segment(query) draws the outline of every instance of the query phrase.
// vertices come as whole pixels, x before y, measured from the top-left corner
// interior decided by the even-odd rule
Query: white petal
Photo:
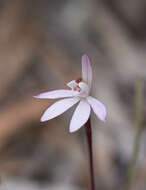
[[[72,97],[73,95],[72,91],[70,90],[55,90],[53,91],[45,92],[38,95],[34,96],[35,98],[46,99],[55,99],[59,98]]]
[[[46,110],[41,118],[42,123],[44,121],[46,121],[52,119],[63,113],[70,108],[80,100],[79,98],[66,98],[68,99],[63,99],[58,101],[51,106]]]
[[[70,132],[74,132],[83,126],[87,121],[90,115],[91,108],[90,107],[90,106],[86,100],[81,100],[81,101],[77,107],[74,113],[70,123]]]
[[[77,83],[76,84],[75,80],[70,81],[68,84],[67,82],[67,86],[71,88],[72,89],[76,87]]]
[[[82,78],[88,83],[89,87],[91,87],[92,79],[92,70],[89,58],[88,59],[88,55],[84,54],[82,57]]]
[[[101,102],[94,98],[90,96],[86,98],[88,99],[87,100],[91,106],[94,112],[101,121],[105,122],[107,113],[106,111],[106,107]]]

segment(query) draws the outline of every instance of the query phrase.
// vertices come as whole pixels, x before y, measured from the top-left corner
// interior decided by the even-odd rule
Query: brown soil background
[[[94,147],[94,157],[96,184],[97,189],[104,190],[122,190],[125,183],[129,161],[131,157],[133,140],[135,132],[134,85],[137,78],[141,76],[145,82],[146,80],[146,0],[140,0],[63,0],[59,1],[55,0],[0,0],[0,165],[1,187],[4,189],[18,190],[25,189],[32,190],[42,189],[61,190],[88,189],[89,185],[88,165],[85,134],[84,133],[84,128],[73,134],[69,134],[68,127],[72,111],[68,112],[53,120],[43,123],[39,122],[40,117],[45,109],[54,102],[47,100],[37,100],[32,98],[32,96],[44,91],[62,88],[66,88],[66,83],[71,80],[80,76],[81,62],[81,56],[84,52],[88,53],[92,63],[94,75],[92,94],[107,105],[108,115],[107,121],[104,125],[93,116],[92,121],[93,125]],[[144,117],[143,126],[144,126],[141,141],[141,146],[137,168],[137,174],[132,190],[146,190],[146,134],[145,127],[146,121]],[[146,116],[146,101],[143,109]]]

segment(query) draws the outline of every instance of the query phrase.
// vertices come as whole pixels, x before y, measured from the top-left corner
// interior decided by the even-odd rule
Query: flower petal
[[[105,122],[107,113],[106,111],[106,107],[101,102],[94,98],[90,96],[86,98],[88,99],[87,100],[91,106],[94,112],[101,121]]]
[[[55,99],[59,98],[72,97],[73,95],[72,90],[55,90],[53,91],[45,92],[38,95],[34,96],[35,98],[44,99]]]
[[[80,100],[79,98],[66,98],[68,99],[63,99],[58,101],[51,106],[46,110],[41,118],[41,122],[49,120],[54,118],[63,113],[70,108]]]
[[[91,87],[92,79],[92,70],[91,66],[90,61],[87,54],[84,54],[82,57],[82,78],[88,83],[89,87]]]
[[[83,126],[87,121],[90,115],[91,108],[90,107],[90,106],[86,100],[81,100],[81,101],[77,107],[74,113],[70,123],[70,132],[74,132]]]
[[[71,88],[72,89],[76,87],[77,83],[76,84],[75,80],[70,81],[68,84],[67,82],[67,86]]]

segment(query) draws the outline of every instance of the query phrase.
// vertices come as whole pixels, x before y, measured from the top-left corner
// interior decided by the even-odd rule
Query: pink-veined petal
[[[101,102],[94,98],[90,96],[86,98],[88,99],[87,100],[91,106],[94,112],[101,121],[105,122],[107,113],[106,108]]]
[[[80,100],[79,98],[66,98],[68,99],[63,99],[58,101],[52,105],[46,110],[41,118],[41,122],[49,120],[54,118],[58,116],[63,113],[70,108]]]
[[[53,91],[45,92],[38,95],[34,96],[35,98],[44,99],[55,99],[59,98],[72,97],[73,95],[72,90],[55,90]]]
[[[92,79],[92,70],[91,66],[90,61],[87,54],[84,54],[82,57],[82,78],[86,81],[89,86],[90,87],[91,87]]]
[[[76,131],[84,125],[87,121],[90,115],[91,108],[90,107],[90,106],[86,100],[81,100],[74,113],[71,120],[70,125],[70,132],[74,132]]]

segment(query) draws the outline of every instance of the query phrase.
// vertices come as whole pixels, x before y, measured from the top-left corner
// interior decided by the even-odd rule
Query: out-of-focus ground
[[[81,56],[84,52],[88,53],[92,63],[94,77],[92,94],[104,103],[107,107],[108,113],[107,121],[104,125],[93,116],[92,120],[93,126],[95,176],[96,188],[102,190],[122,190],[126,180],[128,166],[132,151],[132,147],[135,130],[134,89],[135,82],[138,77],[142,77],[146,82],[146,0],[140,0],[63,0],[59,1],[55,0],[1,0],[0,3],[0,166],[1,188],[5,190],[40,190],[85,190],[89,188],[88,160],[84,128],[77,132],[72,134],[69,133],[68,126],[72,111],[50,121],[43,123],[39,122],[40,117],[45,109],[54,102],[47,100],[43,100],[33,99],[32,96],[44,91],[62,88],[66,88],[67,82],[80,76],[81,64]],[[146,133],[145,128],[143,128],[139,158],[137,165],[137,173],[132,190],[146,190]],[[144,107],[144,113],[146,116],[146,101]],[[145,118],[142,126],[146,125]]]

